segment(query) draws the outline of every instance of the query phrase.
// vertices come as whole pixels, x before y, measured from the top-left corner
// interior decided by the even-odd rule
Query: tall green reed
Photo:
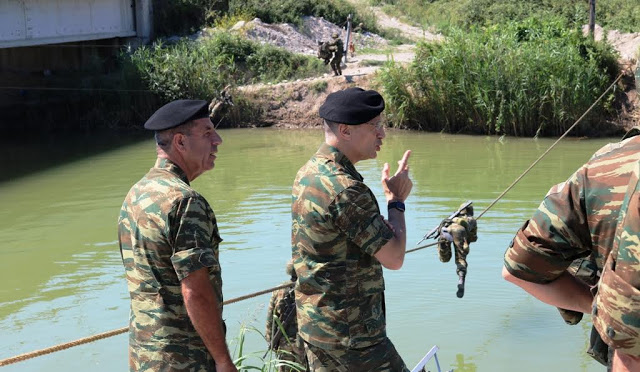
[[[301,364],[284,359],[279,358],[276,352],[272,350],[260,350],[248,352],[245,349],[245,344],[247,341],[247,337],[251,335],[256,336],[263,340],[265,345],[267,345],[266,337],[261,331],[254,327],[242,324],[238,336],[232,342],[234,346],[232,353],[232,357],[236,366],[239,371],[244,371],[253,370],[265,372],[277,372],[279,367],[283,366],[287,367],[290,371],[305,371],[305,368]],[[276,322],[287,342],[291,342],[286,335],[282,324],[278,318],[274,318],[274,322]],[[279,352],[289,354],[287,351],[283,350]]]
[[[379,81],[390,104],[389,114],[392,123],[397,126],[435,131],[514,135],[519,136],[547,135],[560,135],[587,109],[610,83],[617,73],[616,57],[611,48],[584,37],[576,30],[565,28],[563,20],[531,18],[522,22],[515,22],[483,28],[473,27],[469,30],[454,30],[446,42],[435,44],[419,44],[414,62],[408,67],[390,63],[380,75]],[[586,120],[587,124],[582,127],[582,134],[599,130],[607,109],[606,105],[600,104]]]

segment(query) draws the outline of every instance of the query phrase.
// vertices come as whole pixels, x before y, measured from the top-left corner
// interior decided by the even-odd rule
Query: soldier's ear
[[[184,134],[180,133],[176,133],[173,137],[172,142],[173,140],[173,147],[179,151],[183,152],[185,149],[185,138]]]
[[[339,136],[344,139],[351,139],[352,129],[353,129],[352,126],[344,124],[339,124],[338,129]]]

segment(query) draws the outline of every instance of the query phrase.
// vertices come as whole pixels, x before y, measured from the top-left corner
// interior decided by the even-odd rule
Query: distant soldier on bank
[[[267,316],[265,336],[269,346],[269,350],[273,350],[281,361],[286,361],[305,366],[304,348],[301,343],[301,339],[297,338],[298,329],[294,291],[293,287],[289,287],[280,289],[272,294],[267,312]],[[293,263],[291,259],[286,266],[286,272],[291,278],[291,282],[295,282],[297,278],[296,274],[293,268]],[[281,365],[278,369],[279,372],[291,372],[297,370],[288,365]],[[286,334],[281,333],[283,328]]]
[[[445,219],[441,224],[439,229],[440,231],[438,243],[438,251],[440,262],[449,262],[452,256],[451,243],[453,243],[455,252],[456,272],[459,278],[456,296],[461,299],[464,295],[464,285],[468,266],[466,258],[469,253],[469,247],[470,243],[477,241],[477,223],[474,217],[473,206],[463,204],[457,216],[450,219]]]
[[[334,71],[335,76],[342,75],[341,66],[341,61],[344,54],[344,44],[342,40],[337,32],[332,34],[332,40],[329,44],[329,50],[334,53],[333,58],[330,63],[333,71]]]

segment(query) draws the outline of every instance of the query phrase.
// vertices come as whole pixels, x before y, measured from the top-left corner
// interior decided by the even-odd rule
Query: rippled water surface
[[[45,147],[12,142],[10,162],[4,165],[0,191],[0,359],[118,328],[127,326],[129,301],[117,243],[116,223],[120,205],[128,189],[153,165],[155,154],[151,138],[78,152],[76,156],[51,163],[52,149],[61,152],[87,148],[86,141],[66,138],[64,142],[51,141]],[[454,263],[441,264],[433,247],[410,253],[400,271],[385,271],[388,324],[388,334],[410,367],[434,344],[438,345],[441,366],[459,371],[605,371],[585,354],[590,325],[586,320],[576,326],[566,326],[555,309],[532,299],[500,277],[503,253],[518,227],[529,218],[551,185],[563,181],[599,147],[614,140],[569,140],[564,141],[510,192],[479,220],[479,240],[471,246],[465,298],[455,298],[456,275]],[[322,132],[314,130],[245,129],[220,131],[224,141],[214,170],[199,177],[192,185],[208,199],[216,213],[222,238],[221,259],[226,300],[285,282],[284,264],[290,256],[290,190],[296,172],[321,144]],[[395,163],[406,149],[414,150],[410,161],[414,190],[407,202],[408,239],[411,245],[466,200],[473,200],[477,214],[485,208],[553,142],[548,140],[446,135],[390,131],[378,159],[357,163],[357,167],[380,200],[384,200],[379,180],[383,162]],[[127,371],[127,335],[121,335],[3,368],[3,371],[89,370],[96,372]],[[263,329],[268,294],[224,307],[230,346],[235,351],[241,324]],[[248,331],[245,349],[262,353],[266,349],[256,332]]]

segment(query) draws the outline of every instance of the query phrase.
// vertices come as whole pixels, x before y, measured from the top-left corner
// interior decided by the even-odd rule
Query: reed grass
[[[379,80],[389,104],[388,119],[396,126],[433,131],[442,131],[452,133],[505,134],[519,136],[555,136],[561,134],[589,107],[614,79],[618,71],[615,54],[611,47],[583,37],[579,31],[566,28],[562,19],[545,19],[531,18],[521,22],[515,22],[483,28],[473,27],[468,30],[452,30],[448,41],[440,44],[419,43],[414,62],[406,68],[390,61],[382,70]],[[582,127],[582,133],[596,131],[601,127],[613,96],[609,96],[605,103],[598,105]]]
[[[267,351],[263,350],[249,352],[245,352],[245,343],[249,335],[257,336],[267,344],[265,335],[259,330],[252,326],[248,326],[243,324],[240,329],[239,334],[233,342],[235,346],[232,352],[234,363],[239,371],[247,371],[251,370],[265,372],[275,372],[279,370],[279,367],[284,366],[288,367],[290,371],[305,371],[305,367],[298,363],[278,358],[277,354],[272,350]],[[277,327],[280,328],[287,342],[291,342],[286,335],[282,325],[277,318],[273,320],[277,322]],[[282,350],[279,352],[290,354]]]

